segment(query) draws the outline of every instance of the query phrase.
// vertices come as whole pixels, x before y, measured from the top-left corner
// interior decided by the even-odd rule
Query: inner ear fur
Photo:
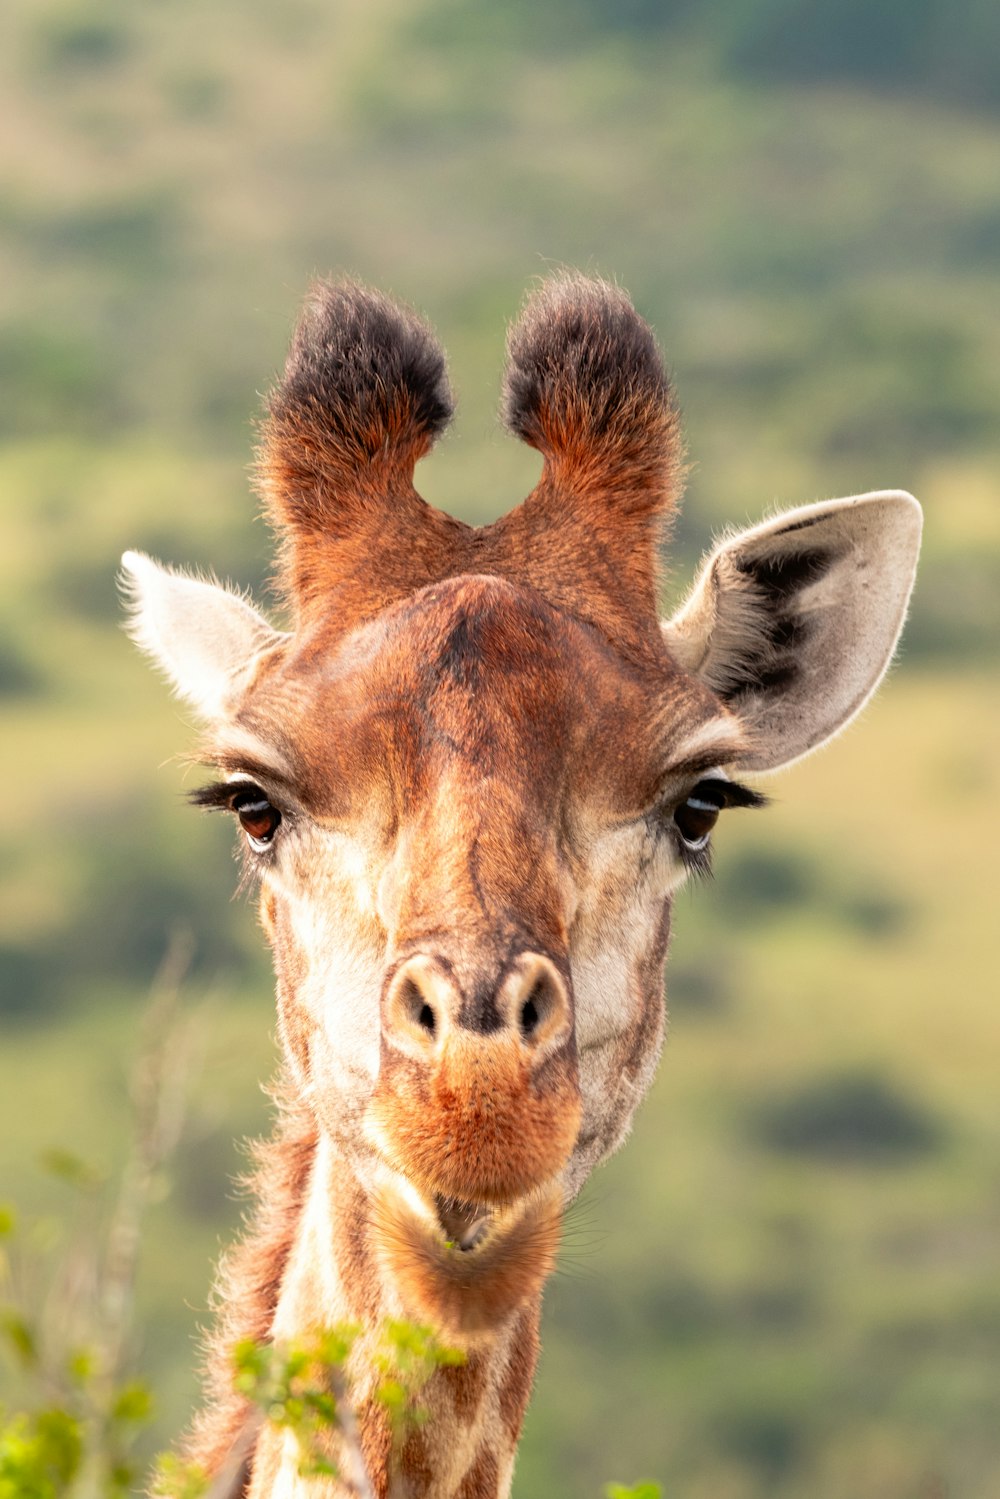
[[[128,630],[135,643],[158,664],[179,696],[190,703],[203,721],[220,722],[242,692],[262,654],[288,639],[275,629],[242,597],[214,581],[207,581],[162,567],[144,554],[129,551],[122,558],[121,584],[129,612]]]
[[[739,768],[762,771],[788,764],[830,739],[860,711],[879,683],[891,659],[903,625],[919,552],[922,518],[919,504],[903,491],[882,491],[790,510],[750,530],[725,536],[706,558],[686,603],[662,627],[666,644],[677,663],[704,682],[740,717],[750,744]]]

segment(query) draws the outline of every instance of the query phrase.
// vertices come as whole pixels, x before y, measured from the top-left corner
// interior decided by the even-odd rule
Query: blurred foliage
[[[81,1310],[66,1294],[75,1276],[72,1263],[59,1266],[65,1283],[54,1316],[45,1301],[7,1302],[13,1281],[5,1253],[0,1265],[0,1337],[21,1373],[20,1409],[0,1410],[0,1499],[123,1499],[136,1492],[142,1476],[132,1454],[138,1433],[151,1422],[154,1398],[147,1384],[122,1372],[120,1328],[91,1327],[93,1343],[71,1345],[66,1339]],[[261,1423],[267,1421],[296,1438],[302,1477],[336,1476],[339,1470],[331,1455],[330,1435],[341,1432],[355,1463],[364,1468],[350,1406],[345,1366],[360,1329],[347,1324],[318,1329],[307,1338],[283,1344],[243,1341],[232,1350],[232,1384],[258,1413],[229,1461],[238,1470]],[[390,1319],[380,1331],[375,1358],[381,1377],[374,1396],[387,1410],[396,1441],[427,1417],[419,1403],[421,1391],[437,1368],[463,1363],[464,1354],[441,1343],[428,1328]],[[157,1459],[150,1492],[173,1499],[208,1499],[231,1490],[232,1473],[210,1476],[168,1452]],[[53,1152],[53,1173],[80,1189],[91,1190],[96,1176],[70,1152]],[[0,1206],[0,1246],[15,1235],[17,1218],[10,1206]],[[112,1266],[116,1260],[114,1224],[97,1258]],[[95,1304],[107,1315],[106,1285],[98,1288]]]
[[[931,1116],[877,1073],[847,1072],[800,1084],[783,1096],[772,1097],[756,1105],[751,1116],[752,1133],[766,1146],[780,1151],[823,1159],[879,1165],[921,1156],[940,1145],[941,1129]]]
[[[995,663],[1000,632],[1000,353],[997,8],[980,0],[849,3],[556,0],[551,4],[392,0],[133,6],[122,0],[8,0],[0,62],[4,125],[19,147],[0,164],[0,574],[0,764],[5,789],[0,868],[0,1178],[43,1226],[66,1182],[35,1183],[30,1161],[61,1140],[110,1180],[122,1157],[120,1065],[137,1006],[177,927],[192,934],[191,987],[210,1009],[205,1062],[171,1196],[157,1178],[136,1292],[159,1411],[139,1450],[165,1443],[187,1417],[212,1260],[239,1215],[225,1181],[241,1165],[231,1139],[267,1127],[257,1082],[273,1065],[271,979],[252,911],[233,901],[227,830],[182,807],[191,726],[116,629],[115,569],[128,545],[265,592],[272,548],[245,488],[253,421],[309,275],[346,267],[420,305],[440,329],[461,401],[455,431],[419,470],[422,492],[473,521],[495,516],[535,482],[537,459],[494,431],[504,326],[533,276],[564,262],[618,276],[663,338],[684,408],[694,470],[671,548],[669,594],[676,599],[713,530],[780,504],[889,485],[911,488],[926,504],[925,556],[900,662],[870,713],[826,755],[790,771],[766,815],[724,819],[713,882],[680,897],[667,987],[674,1020],[663,1073],[627,1147],[574,1210],[547,1305],[542,1372],[517,1468],[517,1494],[592,1493],[594,1472],[655,1472],[684,1499],[927,1499],[944,1492],[991,1499],[1000,1484],[994,1395],[1000,1328],[997,1282],[995,914],[988,828],[997,804]],[[0,1399],[18,1390],[23,1370],[0,1370]]]

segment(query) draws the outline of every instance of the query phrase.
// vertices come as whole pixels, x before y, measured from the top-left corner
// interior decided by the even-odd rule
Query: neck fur
[[[280,1118],[273,1137],[258,1149],[250,1184],[257,1201],[244,1238],[222,1262],[217,1295],[217,1320],[209,1346],[205,1407],[193,1430],[186,1455],[213,1475],[225,1466],[251,1415],[247,1400],[232,1390],[229,1350],[241,1339],[282,1341],[306,1337],[318,1327],[349,1321],[363,1328],[348,1363],[349,1398],[357,1421],[357,1443],[375,1499],[503,1499],[509,1492],[515,1453],[537,1361],[540,1300],[527,1304],[508,1325],[465,1346],[465,1364],[437,1368],[418,1396],[426,1418],[394,1441],[384,1407],[376,1398],[377,1373],[374,1358],[386,1319],[409,1319],[394,1287],[385,1280],[369,1240],[367,1202],[361,1183],[328,1137],[318,1131],[313,1117],[283,1084],[277,1091]],[[302,1479],[298,1474],[299,1455],[294,1436],[265,1424],[257,1438],[244,1491],[248,1499],[336,1499],[364,1491],[355,1452],[345,1448],[337,1458],[343,1480]]]

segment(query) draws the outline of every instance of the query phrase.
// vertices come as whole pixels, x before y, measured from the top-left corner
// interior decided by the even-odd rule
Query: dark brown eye
[[[235,793],[230,802],[230,807],[236,813],[252,847],[260,851],[270,844],[282,820],[280,812],[270,802],[262,790],[255,786],[248,786]]]
[[[697,784],[684,802],[677,807],[674,813],[674,822],[687,849],[691,851],[697,851],[705,847],[722,808],[727,802],[720,782],[705,781]]]

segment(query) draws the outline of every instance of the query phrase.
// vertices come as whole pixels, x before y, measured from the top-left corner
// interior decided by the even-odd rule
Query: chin
[[[424,1193],[396,1176],[376,1191],[371,1211],[372,1236],[385,1273],[397,1289],[408,1314],[431,1324],[445,1336],[463,1340],[501,1331],[522,1306],[537,1299],[556,1262],[564,1200],[562,1184],[556,1179],[508,1202],[464,1200]]]

